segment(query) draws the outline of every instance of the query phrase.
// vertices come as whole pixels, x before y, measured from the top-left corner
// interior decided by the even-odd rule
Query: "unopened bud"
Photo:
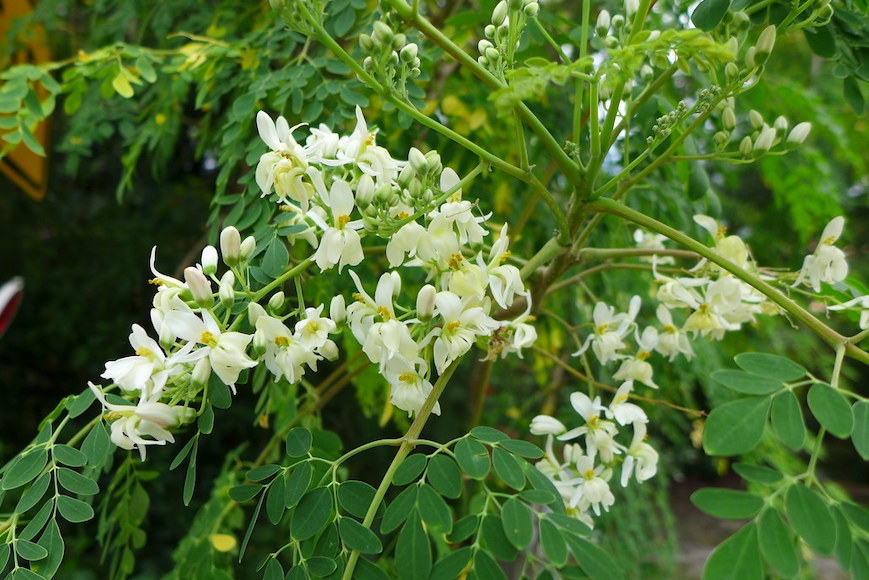
[[[739,72],[739,67],[733,62],[728,62],[725,66],[725,74],[728,81],[732,81],[738,78]]]
[[[776,131],[778,136],[782,137],[787,133],[789,125],[787,120],[784,116],[780,116],[775,119],[773,127]]]
[[[337,325],[340,325],[344,323],[346,319],[346,307],[343,295],[340,294],[333,297],[330,303],[330,314],[329,318]]]
[[[617,14],[612,17],[611,22],[612,27],[617,30],[621,29],[624,25],[626,19],[621,14]]]
[[[407,44],[407,40],[406,36],[402,33],[397,33],[393,38],[392,46],[395,50],[399,50]]]
[[[269,344],[269,339],[264,332],[257,330],[254,334],[251,344],[252,355],[254,359],[258,359],[267,351]]]
[[[184,277],[188,287],[194,299],[198,305],[204,308],[209,308],[213,303],[213,296],[210,282],[203,273],[202,271],[194,267],[189,267],[184,270]]]
[[[425,322],[429,321],[432,317],[435,304],[436,290],[433,285],[427,284],[421,288],[418,294],[416,303],[417,315],[420,321]]]
[[[740,154],[744,157],[750,157],[752,153],[753,145],[751,137],[747,136],[740,141],[739,150]]]
[[[719,150],[724,148],[729,141],[729,133],[722,131],[717,131],[713,136],[713,142]]]
[[[611,18],[609,13],[605,10],[601,10],[599,14],[596,22],[595,31],[599,38],[603,38],[607,36],[610,26],[611,22]]]
[[[484,29],[484,33],[485,37],[489,39],[493,39],[495,35],[496,29],[495,25],[489,24]]]
[[[363,60],[363,61],[362,65],[364,70],[369,71],[373,69],[374,63],[374,62],[371,56],[366,56]]]
[[[441,173],[443,169],[443,167],[439,153],[434,149],[429,151],[425,154],[427,166],[431,173],[437,175]]]
[[[364,174],[358,179],[357,188],[355,194],[355,200],[356,206],[360,208],[360,210],[364,210],[372,203],[374,196],[375,183],[369,175]]]
[[[425,155],[421,151],[414,147],[411,147],[409,151],[408,158],[409,164],[417,174],[425,175],[428,169],[427,161]]]
[[[234,288],[235,282],[235,277],[232,271],[227,271],[222,277],[220,281],[218,294],[221,304],[228,309],[232,307],[235,301],[235,292]]]
[[[748,14],[742,11],[738,11],[733,14],[733,21],[732,26],[735,32],[740,32],[748,28],[750,24],[750,18]]]
[[[794,126],[787,138],[788,144],[794,145],[798,145],[804,142],[811,130],[811,123],[807,122],[803,122]]]
[[[485,55],[489,61],[496,61],[500,58],[500,53],[495,47],[486,48]]]
[[[317,352],[329,361],[333,361],[337,360],[340,354],[339,350],[337,346],[334,341],[330,340],[326,340],[324,344],[317,349]]]
[[[267,314],[265,310],[259,303],[255,302],[251,302],[248,304],[247,311],[248,320],[251,325],[255,326],[256,322],[262,316],[266,316]]]
[[[636,13],[639,7],[639,0],[625,0],[625,12],[627,17],[629,18]]]
[[[501,0],[496,6],[493,11],[492,16],[492,24],[495,26],[499,26],[507,19],[508,13],[508,8],[506,0]]]
[[[205,275],[214,275],[217,270],[218,254],[216,248],[208,244],[202,251],[201,260],[202,270]]]
[[[756,68],[755,56],[756,50],[753,46],[746,49],[745,55],[744,57],[746,65],[748,69],[752,69]]]
[[[736,122],[736,118],[733,109],[729,108],[725,108],[722,114],[722,125],[726,130],[731,131],[735,128]]]
[[[651,81],[654,76],[654,69],[650,66],[648,64],[644,64],[640,70],[640,75],[643,81],[647,83],[651,82]]]
[[[241,241],[239,232],[234,226],[230,226],[223,229],[220,235],[220,247],[223,260],[226,265],[231,267],[237,264],[240,258],[240,245]]]
[[[530,18],[534,18],[538,15],[539,11],[539,4],[536,2],[532,2],[524,5],[523,11],[526,16]]]
[[[759,112],[755,110],[751,110],[749,113],[749,119],[753,128],[758,130],[764,126],[764,121],[762,116]]]
[[[372,37],[375,42],[385,46],[391,46],[394,35],[392,29],[385,23],[381,21],[376,21],[373,26],[373,33]]]
[[[375,47],[375,42],[371,36],[363,33],[359,37],[359,43],[362,50],[367,53],[373,51]]]
[[[604,38],[604,44],[605,48],[610,49],[614,49],[618,47],[619,43],[618,39],[614,36],[611,35]]]
[[[252,257],[254,252],[256,248],[256,241],[253,236],[249,236],[241,242],[239,255],[240,261],[248,261]]]
[[[400,58],[402,62],[407,63],[412,63],[417,56],[418,52],[418,46],[414,43],[410,43],[403,47],[400,51]]]
[[[776,27],[773,25],[769,25],[761,33],[755,46],[756,50],[755,57],[755,63],[758,65],[763,65],[771,54],[775,45],[776,39]]]
[[[268,303],[268,307],[271,311],[275,313],[279,313],[283,307],[286,299],[284,291],[279,291],[270,297]]]
[[[211,366],[209,357],[203,357],[198,360],[194,366],[190,376],[191,385],[195,388],[202,388],[207,384],[211,373]]]
[[[776,137],[776,131],[773,127],[764,127],[754,142],[752,151],[755,153],[764,153],[770,149],[773,145]]]

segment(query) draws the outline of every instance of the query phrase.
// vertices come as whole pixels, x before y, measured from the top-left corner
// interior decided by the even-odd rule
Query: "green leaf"
[[[131,98],[134,94],[134,90],[126,75],[120,70],[113,79],[111,85],[115,92],[124,98]]]
[[[710,182],[708,174],[702,162],[700,161],[689,161],[689,174],[687,186],[687,194],[689,199],[693,201],[701,199],[706,195],[710,188]]]
[[[257,484],[241,484],[233,487],[229,489],[229,494],[230,498],[239,503],[247,502],[254,498],[264,487],[264,486]]]
[[[436,562],[433,567],[429,580],[454,580],[462,576],[460,575],[467,567],[471,557],[471,548],[467,546],[455,550]]]
[[[853,547],[850,526],[841,509],[831,508],[831,512],[836,526],[836,546],[834,552],[836,558],[845,570],[851,565],[852,559],[852,553]]]
[[[48,552],[46,548],[36,543],[25,540],[17,539],[14,544],[16,553],[22,558],[29,561],[33,561],[40,560],[48,556]]]
[[[502,569],[497,563],[492,556],[484,551],[478,550],[474,556],[474,565],[472,570],[473,578],[480,580],[507,580],[507,577]]]
[[[48,551],[48,556],[36,564],[32,565],[33,569],[49,579],[57,572],[62,562],[65,550],[64,542],[58,525],[56,521],[52,519],[48,524],[39,541],[38,544]],[[0,565],[0,570],[2,570],[2,565]]]
[[[262,580],[284,580],[284,572],[282,566],[275,558],[269,557],[263,575]]]
[[[727,539],[714,549],[707,560],[702,575],[703,580],[761,580],[763,576],[763,569],[758,542],[756,527],[754,523],[749,523]]]
[[[395,558],[394,562],[400,578],[428,578],[432,565],[432,559],[431,546],[427,535],[422,525],[418,512],[413,510],[399,533],[395,550]]]
[[[215,408],[224,409],[231,407],[232,403],[232,396],[229,387],[222,382],[216,374],[212,374],[208,387],[208,400]]]
[[[516,559],[518,553],[516,549],[509,541],[505,533],[502,519],[500,515],[488,514],[482,518],[479,534],[480,545],[489,552],[496,558],[503,561],[512,561]]]
[[[847,519],[849,521],[856,526],[869,533],[869,510],[859,505],[846,501],[840,502],[840,509]]]
[[[293,457],[302,457],[307,456],[312,446],[313,441],[313,437],[310,431],[301,427],[296,427],[289,432],[286,438],[286,451],[288,456]]]
[[[343,507],[346,512],[359,518],[364,518],[376,494],[375,488],[365,482],[359,481],[351,480],[340,483],[337,494],[339,504]]]
[[[491,467],[491,462],[487,447],[475,439],[463,438],[456,443],[454,450],[456,461],[463,472],[470,477],[476,479],[481,480],[486,477]]]
[[[691,16],[691,21],[699,28],[706,31],[710,31],[718,26],[730,6],[730,0],[703,0],[695,9]]]
[[[196,476],[196,469],[198,445],[193,445],[189,461],[185,476],[184,486],[182,492],[182,500],[185,506],[189,505],[192,499],[195,488]]]
[[[389,504],[384,513],[383,519],[381,523],[381,532],[387,534],[398,528],[407,518],[417,502],[418,490],[418,486],[413,485],[408,487],[404,490]]]
[[[55,506],[56,505],[54,499],[50,499],[49,501],[45,502],[25,527],[17,536],[21,539],[31,540],[41,531],[50,517],[53,517]]]
[[[499,430],[485,426],[479,426],[474,428],[470,431],[470,435],[475,438],[484,442],[491,443],[495,443],[505,441],[511,439],[506,434]]]
[[[333,518],[333,499],[330,489],[320,487],[312,490],[300,500],[293,514],[290,530],[293,538],[300,541],[308,539],[324,528]]]
[[[281,239],[275,238],[269,244],[266,249],[261,266],[265,273],[270,277],[275,278],[281,275],[286,268],[289,262],[289,255],[285,244]]]
[[[18,568],[9,578],[8,580],[47,580],[44,576],[25,568]]]
[[[293,508],[306,492],[311,482],[313,470],[309,462],[303,462],[295,466],[286,478],[285,501],[285,505],[288,509]]]
[[[523,502],[514,497],[507,500],[502,506],[501,514],[505,535],[514,547],[521,550],[527,548],[530,544],[533,538],[533,526],[532,513],[529,507]]]
[[[429,485],[421,485],[418,490],[417,505],[421,518],[426,523],[427,528],[439,534],[449,534],[452,530],[452,514],[449,507],[442,497]]]
[[[823,427],[836,437],[843,438],[848,437],[853,429],[854,423],[851,407],[841,393],[828,384],[819,382],[812,385],[808,393],[807,399],[808,405],[813,414]]]
[[[57,508],[63,518],[72,523],[78,523],[90,520],[94,517],[94,511],[92,507],[83,501],[64,495],[57,496]]]
[[[519,497],[528,503],[533,503],[545,505],[555,501],[556,497],[552,492],[545,490],[530,489],[522,491],[519,495]]]
[[[574,535],[584,537],[590,537],[592,534],[592,529],[585,524],[574,517],[566,514],[558,513],[549,513],[545,516],[550,520],[564,532],[569,535]]]
[[[357,550],[364,554],[378,554],[384,549],[379,538],[371,530],[355,520],[347,517],[344,517],[339,520],[338,527],[340,536],[346,547],[353,550]]]
[[[553,564],[558,567],[563,566],[567,561],[568,554],[566,542],[564,536],[552,521],[546,517],[540,518],[540,539],[544,553]]]
[[[58,468],[57,473],[58,481],[62,487],[73,494],[89,496],[90,495],[95,495],[99,493],[99,486],[94,480],[68,468]]]
[[[720,488],[703,488],[693,493],[690,498],[691,502],[703,512],[716,517],[726,519],[745,519],[750,518],[759,513],[765,503],[762,498],[746,491]]]
[[[780,575],[784,577],[792,577],[798,574],[800,570],[800,564],[794,539],[788,530],[782,518],[775,509],[767,509],[758,520],[758,534],[761,553],[769,565]]]
[[[368,560],[363,558],[359,558],[357,565],[353,576],[354,580],[390,580],[390,577],[382,570]]]
[[[537,446],[530,442],[522,440],[509,440],[501,442],[498,446],[510,452],[511,453],[525,458],[536,459],[543,457],[543,451]]]
[[[35,481],[22,495],[15,509],[19,514],[23,514],[32,508],[42,499],[48,489],[52,476],[50,472],[46,472]]]
[[[782,382],[776,380],[741,371],[733,370],[719,370],[711,374],[712,378],[721,384],[737,392],[752,395],[763,395],[771,393],[782,388]]]
[[[780,383],[797,380],[806,376],[807,372],[802,366],[786,358],[773,354],[748,352],[735,355],[734,360],[738,366],[749,373],[774,380]]]
[[[850,564],[851,577],[857,580],[864,580],[869,578],[869,547],[866,546],[864,542],[860,542],[854,546],[852,553],[852,558]]]
[[[280,522],[285,510],[285,497],[286,487],[284,477],[276,477],[269,485],[267,493],[266,506],[267,516],[272,525],[276,525]]]
[[[835,37],[832,31],[833,26],[830,24],[820,27],[809,27],[803,28],[804,35],[811,49],[815,54],[824,58],[833,58],[837,52]]]
[[[427,461],[427,456],[420,453],[416,453],[408,456],[396,470],[393,480],[393,485],[400,486],[406,485],[417,480],[425,468]]]
[[[23,141],[28,148],[34,153],[45,158],[46,154],[43,146],[35,136],[28,125],[22,122],[19,126]]]
[[[770,399],[766,397],[749,397],[726,403],[712,410],[705,424],[703,445],[707,455],[735,455],[745,453],[753,449],[759,442],[762,436],[770,406]]]
[[[81,451],[84,452],[88,459],[88,465],[94,467],[101,467],[111,456],[114,450],[104,423],[100,420],[91,430],[85,438],[81,446]]]
[[[4,570],[11,554],[10,544],[2,543],[0,546],[0,571]]]
[[[869,402],[862,401],[858,401],[853,404],[852,411],[854,422],[851,437],[854,447],[864,461],[869,461]]]
[[[450,498],[457,498],[461,495],[462,489],[461,472],[453,459],[443,454],[436,454],[429,461],[426,473],[426,477],[429,482],[440,494]]]
[[[239,563],[243,557],[251,537],[254,529],[265,498],[265,494],[262,494],[253,511],[240,547],[239,554]]]
[[[794,451],[802,450],[806,437],[806,430],[801,408],[795,394],[790,391],[783,391],[773,398],[771,413],[771,423],[773,431],[782,443]]]
[[[734,471],[747,481],[768,485],[774,484],[782,479],[782,474],[774,470],[767,467],[747,464],[745,463],[735,463],[733,466]]]
[[[550,494],[553,500],[547,504],[555,511],[563,513],[564,509],[563,502],[559,492],[550,479],[543,474],[532,464],[526,462],[521,465],[528,481],[534,490],[545,492]]]
[[[512,455],[496,446],[493,450],[493,464],[496,475],[510,487],[517,490],[521,490],[525,484],[525,475],[522,469],[521,463]]]
[[[479,527],[480,521],[480,517],[475,514],[470,514],[460,519],[454,524],[452,533],[448,536],[448,540],[452,543],[458,543],[463,541],[470,537],[476,532]]]
[[[93,392],[90,388],[86,388],[82,393],[73,397],[65,404],[70,418],[75,418],[87,411],[96,399],[96,398]]]
[[[861,115],[864,107],[864,99],[858,83],[854,76],[847,76],[843,82],[843,95],[845,100],[857,115]]]
[[[176,469],[184,460],[193,448],[195,446],[198,444],[198,437],[193,437],[189,440],[173,459],[170,465],[170,470]]]
[[[577,536],[566,534],[565,538],[580,567],[594,580],[620,580],[623,576],[618,566],[611,556],[596,544]]]
[[[214,423],[214,416],[213,405],[209,403],[204,407],[202,414],[198,417],[197,426],[200,432],[204,434],[209,434],[212,432]]]
[[[17,457],[3,476],[0,486],[3,490],[8,490],[15,489],[32,481],[37,478],[48,462],[48,453],[46,447],[40,446],[30,450],[24,454]]]
[[[272,464],[266,464],[252,469],[247,473],[246,478],[251,481],[259,482],[269,478],[277,473],[281,470],[280,466]]]
[[[806,542],[815,551],[822,555],[830,555],[833,551],[836,541],[836,525],[827,503],[819,494],[801,483],[795,483],[788,488],[785,498],[785,507],[788,519],[795,530]]]

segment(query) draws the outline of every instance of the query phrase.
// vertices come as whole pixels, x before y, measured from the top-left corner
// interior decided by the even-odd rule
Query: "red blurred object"
[[[23,294],[24,282],[22,277],[14,277],[2,286],[0,286],[0,338],[5,333],[19,307]]]

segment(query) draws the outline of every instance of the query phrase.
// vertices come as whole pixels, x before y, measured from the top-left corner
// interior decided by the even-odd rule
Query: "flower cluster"
[[[529,323],[530,299],[515,265],[510,264],[506,223],[490,247],[484,243],[490,233],[473,204],[462,199],[461,180],[452,169],[444,169],[436,152],[423,153],[412,148],[406,161],[394,159],[377,141],[357,107],[357,124],[352,134],[341,136],[321,124],[300,144],[283,116],[274,121],[261,111],[256,118],[259,134],[269,148],[256,167],[256,181],[264,196],[273,195],[294,224],[288,243],[309,245],[308,260],[322,271],[358,266],[363,260],[362,239],[374,235],[389,239],[384,253],[391,270],[381,275],[372,298],[355,270],[347,272],[358,290],[348,304],[342,294],[332,297],[328,316],[324,316],[325,305],[290,304],[282,292],[274,293],[263,307],[266,291],[252,292],[250,268],[258,245],[252,235],[243,240],[234,226],[222,230],[219,249],[208,245],[202,252],[201,264],[185,269],[183,281],[161,273],[155,268],[156,248],[151,255],[152,282],[157,286],[150,317],[157,339],[135,324],[129,339],[135,355],[108,362],[102,377],[112,384],[107,388],[90,384],[111,423],[112,442],[125,449],[137,448],[144,460],[147,446],[174,442],[170,429],[191,421],[204,407],[212,374],[234,393],[242,372],[263,363],[276,381],[297,382],[322,359],[335,360],[340,353],[330,336],[346,325],[391,387],[391,403],[410,414],[419,411],[432,391],[432,365],[439,375],[478,343],[492,358],[520,351],[537,337]],[[429,283],[412,293],[416,305],[400,305],[402,282],[399,268],[421,269]],[[494,320],[494,308],[510,309],[517,297],[525,297],[528,309],[515,320]],[[218,277],[219,256],[228,269]],[[118,389],[121,397],[106,393]]]
[[[627,401],[634,383],[629,380],[620,386],[608,407],[601,403],[600,397],[591,398],[580,392],[573,393],[570,398],[571,405],[583,421],[583,425],[569,430],[560,420],[547,415],[538,415],[532,421],[530,429],[534,435],[547,435],[544,457],[536,464],[537,468],[551,480],[562,496],[568,512],[593,528],[591,512],[598,516],[616,502],[609,484],[617,467],[621,464],[620,483],[624,488],[633,476],[639,482],[649,479],[657,472],[658,453],[646,441],[648,417],[640,407]],[[583,441],[564,444],[561,460],[553,450],[554,439],[561,441]],[[616,440],[628,425],[633,431],[629,444],[621,443]]]

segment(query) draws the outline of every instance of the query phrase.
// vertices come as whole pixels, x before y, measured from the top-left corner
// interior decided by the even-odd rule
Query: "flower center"
[[[458,270],[461,268],[461,264],[464,258],[460,253],[455,253],[450,256],[449,262],[449,267],[453,270]]]
[[[201,336],[199,342],[213,348],[217,346],[217,340],[215,336],[209,331],[204,331]]]
[[[337,217],[337,229],[341,230],[342,229],[343,229],[350,220],[351,219],[349,215],[342,215]]]
[[[277,346],[285,348],[289,346],[290,342],[289,343],[289,338],[286,336],[276,336],[274,340],[274,342]]]
[[[414,376],[412,373],[403,373],[398,377],[399,381],[409,383],[413,382]]]

